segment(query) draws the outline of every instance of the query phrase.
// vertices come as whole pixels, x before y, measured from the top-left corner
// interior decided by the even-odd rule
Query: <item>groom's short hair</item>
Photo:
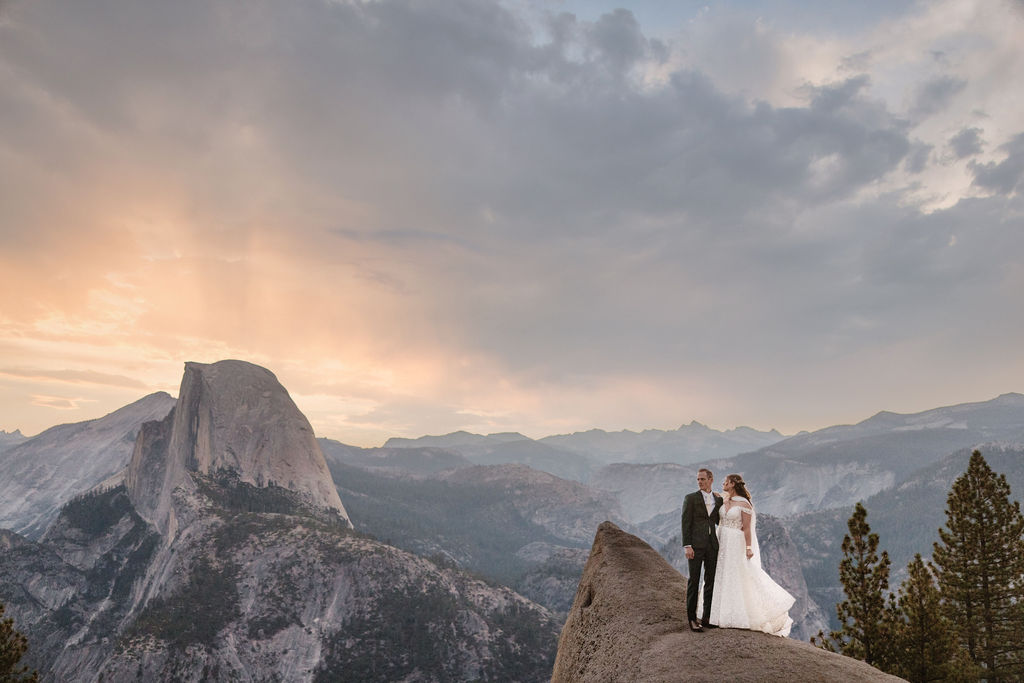
[[[705,468],[701,468],[698,470],[698,474],[702,472],[706,474],[709,480],[713,480],[713,474],[709,469]]]

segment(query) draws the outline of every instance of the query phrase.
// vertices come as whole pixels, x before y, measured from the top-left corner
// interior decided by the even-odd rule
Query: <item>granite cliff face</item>
[[[209,475],[222,470],[236,472],[240,481],[259,487],[275,484],[300,495],[308,505],[333,509],[347,521],[348,517],[333,484],[322,452],[309,423],[271,372],[253,364],[235,360],[227,360],[212,364],[186,363],[178,401],[173,412],[162,421],[143,425],[125,476],[126,487],[135,509],[162,534],[173,536],[178,525],[170,496],[180,487],[192,488],[191,473]]]
[[[39,538],[58,513],[62,505],[74,496],[81,494],[124,469],[130,459],[137,433],[144,422],[162,419],[173,408],[175,401],[170,395],[160,392],[145,397],[102,418],[78,423],[55,426],[32,438],[8,439],[8,444],[0,453],[0,528],[8,528],[33,539]]]
[[[561,632],[551,683],[603,681],[754,681],[777,680],[800,681],[901,681],[862,662],[818,649],[808,644],[755,632],[733,629],[717,629],[699,633],[690,633],[685,624],[685,579],[643,541],[606,522],[599,526],[567,620]]]
[[[549,677],[558,625],[548,611],[507,588],[490,586],[451,566],[419,557],[353,531],[308,423],[270,372],[247,363],[227,361],[211,365],[187,364],[179,403],[165,419],[147,423],[139,434],[130,465],[123,478],[69,501],[38,543],[0,530],[0,598],[30,642],[26,663],[51,681],[218,680],[278,681],[397,680],[542,680]]]

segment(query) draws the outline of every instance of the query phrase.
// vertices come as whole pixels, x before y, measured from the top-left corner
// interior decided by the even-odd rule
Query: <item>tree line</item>
[[[907,577],[894,593],[889,590],[890,560],[886,551],[879,552],[880,537],[869,529],[866,507],[857,502],[843,540],[839,576],[846,598],[836,605],[840,628],[827,634],[820,631],[811,644],[860,660],[913,682],[983,680],[993,683],[1024,680],[1024,519],[1018,501],[1013,501],[1005,475],[994,473],[978,450],[974,451],[964,474],[955,480],[947,497],[946,526],[939,529],[930,562],[917,554],[907,567]]]

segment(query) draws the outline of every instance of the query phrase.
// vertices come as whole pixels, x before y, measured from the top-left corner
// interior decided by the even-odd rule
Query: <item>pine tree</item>
[[[969,657],[981,670],[981,676],[991,682],[1018,680],[1024,676],[1024,641],[1020,637],[1024,630],[1024,539],[1024,519],[1018,502],[1010,500],[1010,488],[1004,475],[993,472],[979,451],[974,450],[966,472],[954,482],[947,500],[947,528],[939,530],[941,543],[935,543],[933,558],[946,612],[960,645],[966,649]]]
[[[0,681],[7,682],[34,682],[38,680],[37,672],[29,672],[28,668],[18,665],[21,658],[28,648],[27,639],[21,633],[14,629],[12,618],[2,619],[5,609],[4,605],[0,602]]]
[[[908,566],[908,577],[900,587],[898,602],[902,617],[895,639],[898,673],[912,683],[946,680],[952,672],[951,661],[956,653],[949,622],[942,613],[940,594],[931,573],[918,553]]]
[[[862,660],[882,670],[892,672],[896,667],[893,637],[899,621],[899,611],[893,595],[887,600],[890,561],[886,551],[878,555],[879,536],[871,531],[866,519],[867,511],[859,501],[848,523],[849,534],[844,536],[842,547],[844,556],[839,565],[839,577],[847,599],[836,605],[841,630],[831,632],[827,638],[822,631],[811,642],[831,651]]]

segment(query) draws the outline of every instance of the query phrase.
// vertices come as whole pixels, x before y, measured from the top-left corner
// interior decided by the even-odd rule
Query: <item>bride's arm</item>
[[[741,514],[740,514],[746,549],[746,557],[749,559],[753,557],[752,542],[752,532],[750,520],[753,510],[745,505],[741,505]]]

